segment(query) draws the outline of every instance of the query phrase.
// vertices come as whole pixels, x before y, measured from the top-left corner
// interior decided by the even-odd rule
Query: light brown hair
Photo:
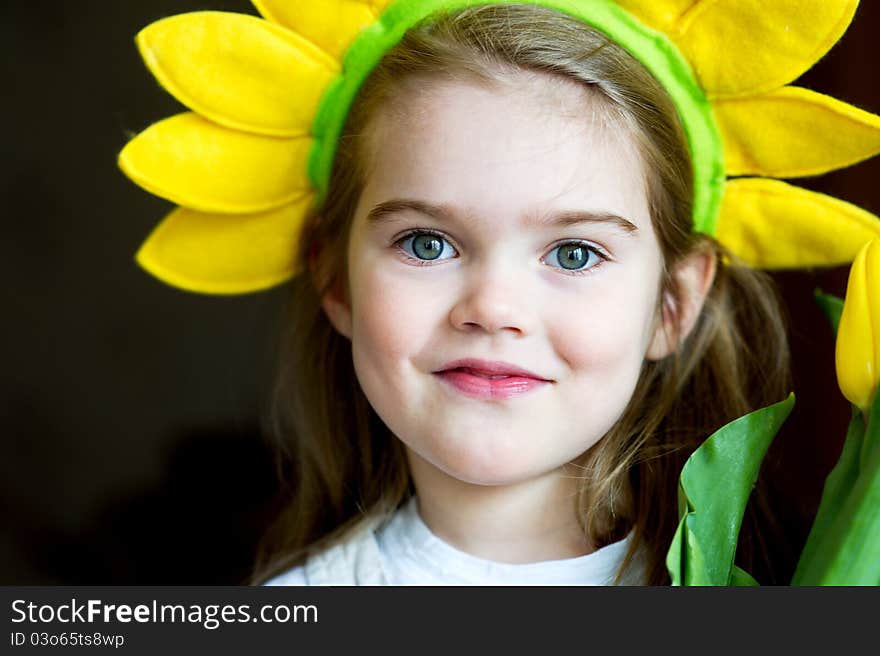
[[[302,561],[310,552],[323,548],[366,513],[393,511],[413,492],[403,447],[371,408],[355,377],[349,340],[335,332],[321,307],[321,295],[334,286],[347,295],[345,253],[354,212],[369,170],[371,125],[382,108],[439,80],[462,80],[487,86],[511,68],[565,76],[601,94],[607,113],[633,137],[643,161],[652,219],[664,262],[659,299],[672,299],[674,308],[680,294],[672,274],[677,263],[696,249],[711,249],[719,259],[716,276],[696,325],[674,354],[658,362],[645,362],[633,396],[617,425],[575,463],[583,479],[576,509],[588,540],[600,547],[633,532],[635,537],[629,558],[639,550],[647,556],[648,584],[668,582],[664,559],[678,520],[677,483],[683,462],[706,437],[732,419],[786,397],[790,386],[786,332],[777,295],[769,277],[741,264],[712,239],[692,232],[692,170],[685,137],[673,105],[663,88],[632,56],[593,28],[554,10],[524,5],[487,5],[436,16],[411,30],[379,64],[359,92],[340,139],[325,205],[312,211],[304,227],[298,254],[305,272],[292,281],[288,329],[283,336],[271,429],[279,444],[279,468],[285,488],[276,523],[264,538],[252,582],[260,582]],[[749,553],[741,553],[740,563],[750,568]]]

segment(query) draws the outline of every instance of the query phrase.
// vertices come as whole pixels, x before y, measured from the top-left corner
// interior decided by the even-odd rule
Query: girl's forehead
[[[384,106],[378,110],[375,122],[389,129],[414,129],[444,116],[453,117],[463,109],[467,119],[468,109],[487,105],[492,111],[499,105],[516,110],[517,114],[537,119],[550,118],[558,122],[569,120],[571,130],[614,121],[612,103],[599,91],[559,74],[518,69],[500,71],[491,79],[465,77],[454,80],[442,78],[415,78],[402,83]]]
[[[575,204],[581,209],[603,210],[623,215],[648,216],[643,172],[635,141],[612,111],[606,98],[571,81],[534,72],[512,82],[502,81],[498,87],[461,82],[446,82],[431,88],[426,95],[401,99],[392,112],[380,113],[373,127],[370,164],[363,196],[367,202],[384,202],[390,197],[418,198],[434,203],[470,206],[474,214],[538,212]]]

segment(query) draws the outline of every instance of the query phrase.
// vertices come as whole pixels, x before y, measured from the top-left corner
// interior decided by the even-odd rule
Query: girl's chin
[[[548,463],[544,468],[536,467],[539,458],[523,449],[511,448],[509,454],[496,450],[490,453],[485,451],[457,451],[453,453],[432,453],[428,457],[416,456],[415,462],[411,459],[416,479],[420,478],[420,474],[432,478],[438,476],[465,484],[480,486],[501,486],[518,484],[547,474],[559,468],[562,464]]]

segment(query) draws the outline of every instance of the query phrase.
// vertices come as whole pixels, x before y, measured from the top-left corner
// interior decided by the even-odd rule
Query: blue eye
[[[566,242],[553,249],[548,256],[551,260],[555,259],[558,266],[563,269],[576,273],[580,272],[584,272],[596,266],[607,258],[595,248],[583,242]]]
[[[416,231],[400,239],[397,243],[404,252],[411,258],[426,262],[441,259],[448,259],[455,256],[456,252],[446,239],[437,233],[425,231]],[[448,253],[448,257],[441,257]]]

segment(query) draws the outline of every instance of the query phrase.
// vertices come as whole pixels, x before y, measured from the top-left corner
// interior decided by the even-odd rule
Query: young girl
[[[713,430],[750,410],[782,399],[788,393],[785,335],[773,294],[765,277],[745,267],[720,263],[718,244],[692,233],[691,168],[685,138],[664,90],[622,49],[591,28],[550,10],[508,6],[476,8],[411,31],[372,73],[349,117],[324,207],[307,223],[301,249],[311,273],[296,280],[277,402],[278,434],[289,436],[291,504],[278,526],[281,543],[266,554],[260,579],[298,564],[271,583],[506,584],[605,584],[615,580],[624,561],[639,556],[623,582],[662,583],[665,557],[677,520],[677,478],[686,457]]]
[[[694,224],[713,184],[701,163],[694,118],[683,119],[681,100],[623,46],[583,20],[550,6],[480,4],[434,13],[414,24],[378,61],[359,88],[336,140],[325,197],[309,206],[297,241],[289,313],[276,390],[273,430],[279,442],[287,498],[277,521],[264,541],[253,582],[275,584],[661,584],[669,581],[664,561],[678,520],[678,478],[684,461],[709,434],[736,417],[784,398],[790,391],[786,334],[772,282]],[[295,25],[297,10],[282,2],[258,2],[264,16]],[[738,558],[748,570],[752,564],[751,535],[759,523],[747,524]],[[760,483],[752,510],[762,513]]]

